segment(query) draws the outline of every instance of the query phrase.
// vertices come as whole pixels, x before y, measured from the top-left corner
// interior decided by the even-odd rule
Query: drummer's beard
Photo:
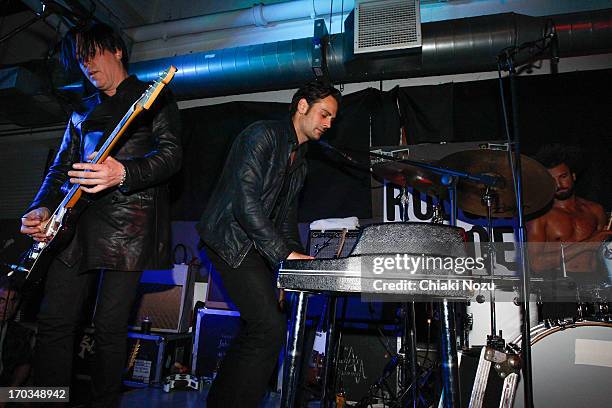
[[[570,198],[574,195],[574,188],[573,186],[569,188],[564,190],[557,190],[555,194],[555,199],[562,201],[566,200]]]

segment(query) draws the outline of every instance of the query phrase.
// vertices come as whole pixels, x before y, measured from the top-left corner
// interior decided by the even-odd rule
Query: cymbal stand
[[[445,298],[440,304],[440,347],[442,366],[443,396],[440,401],[444,408],[454,408],[460,406],[457,348],[455,321],[455,309],[453,304]],[[457,183],[459,179],[467,180],[487,186],[494,186],[501,182],[498,177],[485,174],[475,174],[442,167],[422,162],[403,159],[402,162],[429,170],[441,176],[441,183],[448,188],[450,208],[450,225],[456,226],[457,216]],[[383,158],[388,160],[390,157],[370,152],[370,156]],[[407,216],[407,204],[402,210]]]
[[[487,251],[487,255],[489,262],[489,274],[492,278],[494,275],[495,263],[496,263],[494,246],[494,242],[492,222],[492,212],[493,204],[497,196],[495,192],[491,188],[487,187],[482,197],[482,200],[485,204],[487,208],[487,233],[489,238],[486,245]],[[492,337],[497,336],[496,323],[495,290],[490,290],[490,321],[491,335]]]
[[[469,408],[478,408],[482,407],[483,400],[486,389],[493,356],[495,355],[495,351],[503,352],[505,343],[502,337],[497,335],[496,322],[495,291],[490,289],[490,322],[491,334],[487,336],[487,346],[482,349],[479,360],[478,366],[470,399]],[[496,193],[488,186],[484,192],[482,198],[482,202],[487,206],[487,233],[489,238],[486,244],[486,252],[489,263],[489,274],[492,278],[494,274],[495,262],[495,253],[493,245],[492,210],[496,197]]]

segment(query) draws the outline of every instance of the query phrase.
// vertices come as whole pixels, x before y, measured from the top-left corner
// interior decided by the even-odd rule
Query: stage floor
[[[206,385],[202,391],[173,391],[169,393],[164,392],[159,388],[147,388],[135,389],[124,392],[121,399],[120,408],[132,408],[138,406],[150,408],[165,407],[197,407],[199,408],[206,407],[206,398],[210,385]],[[276,393],[270,393],[259,408],[280,408],[280,395]]]

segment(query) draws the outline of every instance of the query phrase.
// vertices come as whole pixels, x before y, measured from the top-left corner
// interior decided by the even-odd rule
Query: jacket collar
[[[290,152],[297,151],[296,158],[293,168],[294,167],[302,163],[305,159],[306,154],[308,150],[308,142],[304,143],[300,145],[298,141],[297,134],[293,125],[291,116],[290,115],[286,122],[289,129],[288,135],[288,139],[290,147]]]
[[[286,122],[289,129],[288,135],[288,139],[289,143],[291,146],[291,151],[295,150],[298,148],[299,144],[296,131],[293,124],[291,115],[289,116]]]

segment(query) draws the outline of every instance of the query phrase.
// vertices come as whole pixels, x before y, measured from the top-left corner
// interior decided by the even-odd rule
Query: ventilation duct
[[[358,0],[355,5],[354,16],[355,20],[354,29],[354,40],[353,45],[355,54],[400,50],[419,48],[421,44],[420,9],[419,0]]]
[[[612,8],[600,11],[577,13],[548,17],[533,17],[510,13],[426,23],[422,25],[422,53],[384,54],[374,53],[356,59],[353,51],[352,14],[346,20],[345,33],[332,36],[329,42],[316,38],[307,38],[205,52],[141,62],[132,64],[130,71],[144,80],[152,80],[169,65],[175,65],[179,70],[170,86],[180,98],[199,98],[292,88],[313,78],[313,48],[323,44],[326,67],[334,83],[345,83],[437,75],[490,71],[496,69],[496,57],[502,49],[542,38],[550,19],[554,17],[559,33],[559,55],[565,57],[612,52]]]
[[[347,18],[344,34],[332,35],[331,39],[321,38],[323,30],[316,30],[314,37],[211,51],[135,63],[130,65],[130,72],[147,81],[156,79],[157,75],[170,65],[175,65],[179,70],[170,86],[179,99],[200,98],[293,88],[315,77],[312,70],[326,70],[334,83],[345,83],[450,74],[489,71],[496,69],[496,57],[502,49],[541,38],[550,20],[554,21],[558,38],[558,51],[561,58],[612,52],[612,9],[597,11],[567,14],[539,18],[509,13],[427,23],[422,25],[422,52],[374,53],[355,55],[353,48],[353,17]],[[22,126],[36,126],[42,123],[65,120],[65,115],[60,106],[42,84],[49,83],[41,79],[45,75],[33,74],[20,67],[0,69],[0,106],[3,116]],[[65,87],[75,90],[72,85]]]

